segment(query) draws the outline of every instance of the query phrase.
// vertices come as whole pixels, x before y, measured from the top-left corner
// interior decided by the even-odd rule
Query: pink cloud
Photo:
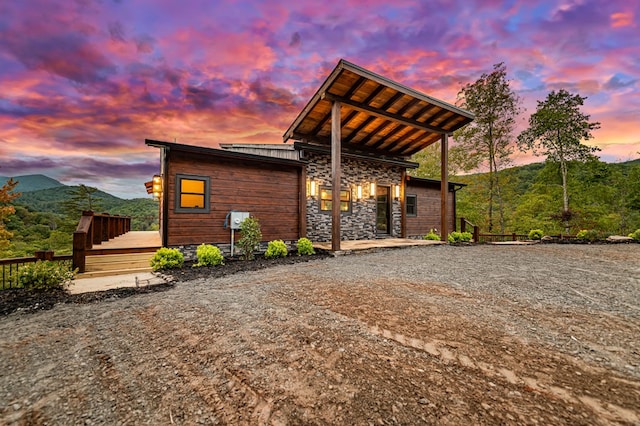
[[[621,27],[634,26],[634,16],[632,12],[616,12],[611,14],[610,18],[611,20],[611,24],[612,28],[617,28]]]

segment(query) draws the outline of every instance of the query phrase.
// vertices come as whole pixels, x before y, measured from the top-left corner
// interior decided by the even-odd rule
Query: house
[[[446,171],[448,135],[471,121],[473,114],[392,81],[348,62],[342,59],[284,134],[284,145],[258,145],[222,144],[221,150],[146,139],[146,145],[160,148],[162,189],[160,200],[162,242],[164,246],[185,246],[203,243],[225,244],[231,242],[228,215],[231,211],[248,212],[260,220],[264,241],[280,239],[293,241],[304,235],[313,241],[330,241],[334,250],[340,250],[340,241],[370,239],[385,237],[413,237],[423,235],[431,229],[439,229],[443,235],[455,228],[455,193],[462,185],[448,182],[444,171],[440,181],[410,177],[406,172],[419,164],[409,161],[411,155],[438,141],[442,144],[442,169]]]

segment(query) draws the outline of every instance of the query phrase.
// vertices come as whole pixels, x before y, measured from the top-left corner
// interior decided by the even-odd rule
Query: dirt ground
[[[329,258],[218,277],[183,274],[171,289],[83,304],[59,304],[50,310],[31,313],[19,311],[0,318],[0,424],[276,424],[446,424],[540,424],[547,425],[640,424],[640,245],[543,245],[525,246],[431,246]]]

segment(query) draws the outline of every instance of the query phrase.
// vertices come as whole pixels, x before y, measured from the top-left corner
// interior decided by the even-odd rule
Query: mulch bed
[[[5,316],[17,311],[29,313],[51,309],[58,303],[70,303],[83,304],[120,299],[136,295],[164,291],[173,288],[176,282],[184,282],[202,278],[214,279],[242,272],[259,270],[279,265],[292,264],[329,257],[325,252],[310,256],[289,256],[284,258],[268,259],[258,255],[254,260],[247,261],[236,258],[226,259],[224,265],[212,267],[193,267],[193,262],[185,262],[182,268],[162,271],[170,279],[168,283],[150,286],[138,287],[125,287],[98,292],[71,294],[62,289],[49,291],[27,291],[21,288],[0,290],[0,316]]]

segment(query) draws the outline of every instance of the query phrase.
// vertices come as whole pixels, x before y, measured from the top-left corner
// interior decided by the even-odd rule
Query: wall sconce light
[[[307,196],[310,197],[315,197],[317,194],[317,184],[315,180],[311,179],[307,181]]]
[[[394,185],[394,196],[395,200],[399,200],[400,199],[401,187],[400,185]]]
[[[162,192],[162,177],[159,175],[155,175],[153,176],[152,185],[153,195],[155,199],[160,199]]]
[[[376,184],[375,182],[371,182],[370,185],[370,198],[374,198],[376,195]]]
[[[356,187],[356,198],[357,200],[361,200],[363,197],[362,189],[363,191],[363,189],[361,184],[358,184]]]

